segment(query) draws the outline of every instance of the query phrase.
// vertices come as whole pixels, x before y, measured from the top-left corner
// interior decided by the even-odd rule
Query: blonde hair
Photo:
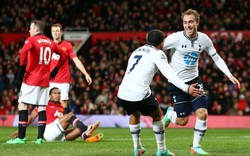
[[[200,21],[200,15],[197,11],[192,9],[188,9],[187,11],[183,12],[181,18],[182,16],[182,21],[183,19],[183,17],[186,15],[194,15],[195,16],[195,20],[198,21]]]
[[[51,29],[53,27],[59,27],[62,32],[62,25],[60,23],[56,23],[56,24],[51,25]]]

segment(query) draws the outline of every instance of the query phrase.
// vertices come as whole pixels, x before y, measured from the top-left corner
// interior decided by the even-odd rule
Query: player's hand
[[[240,83],[234,76],[230,76],[229,78],[232,83],[238,87],[238,90],[241,86]]]
[[[16,131],[10,135],[9,136],[10,139],[13,139],[17,137],[18,135],[18,131]]]
[[[196,97],[200,97],[203,93],[200,89],[196,87],[198,83],[194,83],[196,84],[191,84],[189,87],[188,93],[192,96]]]
[[[87,74],[85,77],[86,80],[89,86],[92,82],[92,81],[91,77]]]
[[[50,74],[50,80],[54,80],[59,70],[59,68],[55,67],[51,73]]]

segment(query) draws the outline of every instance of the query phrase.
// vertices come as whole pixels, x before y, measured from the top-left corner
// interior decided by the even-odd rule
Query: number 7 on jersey
[[[136,55],[135,54],[134,59],[136,59],[136,61],[132,66],[129,71],[132,72],[132,71],[139,62],[142,57],[142,55]]]

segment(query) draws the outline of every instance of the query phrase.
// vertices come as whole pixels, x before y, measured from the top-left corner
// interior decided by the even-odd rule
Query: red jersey
[[[50,73],[50,65],[52,53],[56,51],[57,52],[62,56],[63,50],[58,48],[56,43],[51,40],[42,34],[37,34],[37,35],[27,38],[23,47],[21,51],[20,62],[20,66],[26,65],[26,72],[23,79],[23,82],[29,85],[36,86],[48,87],[49,85]],[[63,62],[60,62],[60,67],[62,63]]]
[[[72,44],[66,41],[61,41],[63,42],[58,43],[58,47],[64,50],[65,51],[64,56],[65,57],[67,58],[61,67],[60,67],[58,72],[55,78],[56,79],[50,80],[50,82],[61,83],[70,83],[70,74],[69,63],[69,59],[72,59],[77,56],[76,55],[73,50]],[[61,56],[59,56],[55,54],[53,54],[51,62],[51,72],[57,64],[59,60],[60,58],[61,60]]]
[[[60,102],[58,102],[48,101],[48,105],[46,107],[46,117],[47,119],[46,124],[49,124],[53,122],[58,118],[62,117],[63,116],[64,108],[62,107]],[[38,111],[37,107],[33,109],[35,110],[34,111],[38,113]]]

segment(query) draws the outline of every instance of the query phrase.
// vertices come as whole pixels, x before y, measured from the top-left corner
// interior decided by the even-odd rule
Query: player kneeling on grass
[[[101,140],[104,134],[100,133],[94,136],[92,136],[93,131],[98,128],[101,122],[97,122],[92,125],[88,126],[85,125],[71,112],[67,114],[63,115],[64,108],[62,106],[60,102],[60,98],[61,94],[59,89],[55,87],[51,89],[49,93],[50,99],[47,106],[47,110],[46,114],[47,120],[46,126],[44,134],[44,138],[48,141],[71,141],[76,139],[80,136],[81,138],[87,142],[96,142]],[[37,108],[35,108],[29,117],[28,121],[28,125],[32,123],[36,118],[38,114]],[[17,131],[10,135],[10,138],[14,138],[18,136],[18,131]],[[68,128],[70,124],[75,128],[69,129]],[[42,139],[41,142],[42,144]]]

